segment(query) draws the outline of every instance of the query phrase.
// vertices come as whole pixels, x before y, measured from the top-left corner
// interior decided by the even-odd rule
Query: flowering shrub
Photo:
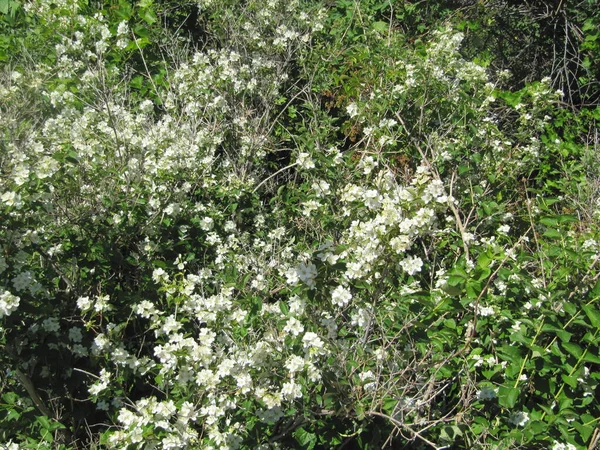
[[[427,40],[408,45],[400,32],[364,17],[366,31],[353,47],[339,32],[339,18],[331,11],[299,1],[201,2],[196,11],[209,36],[203,48],[158,26],[169,11],[149,2],[96,9],[70,0],[58,3],[36,0],[23,5],[27,15],[47,35],[45,57],[30,61],[15,54],[16,64],[2,71],[1,128],[0,235],[0,341],[7,370],[0,377],[3,389],[0,432],[4,448],[276,448],[401,447],[416,442],[425,447],[506,448],[520,447],[583,448],[597,440],[598,330],[598,238],[595,223],[578,221],[577,204],[558,180],[567,166],[582,185],[591,185],[577,153],[557,135],[552,120],[560,98],[545,79],[517,91],[500,90],[501,76],[460,57],[461,34],[447,27],[431,33]],[[323,60],[341,46],[350,65],[325,66]]]

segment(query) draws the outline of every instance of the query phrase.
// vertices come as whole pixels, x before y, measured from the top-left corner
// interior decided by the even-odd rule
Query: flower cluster
[[[0,296],[0,318],[7,316],[13,313],[18,307],[20,302],[20,298],[12,294],[8,291],[4,291]]]

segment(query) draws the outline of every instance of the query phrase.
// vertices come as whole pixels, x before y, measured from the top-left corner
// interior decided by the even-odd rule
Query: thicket
[[[396,448],[593,449],[599,444],[600,279],[599,34],[600,14],[594,1],[454,1],[424,2],[359,0],[152,1],[0,0],[0,449],[154,449]]]

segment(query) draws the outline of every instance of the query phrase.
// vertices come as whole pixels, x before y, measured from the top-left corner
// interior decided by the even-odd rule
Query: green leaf
[[[456,287],[460,285],[465,282],[466,278],[464,276],[460,275],[450,275],[448,278],[447,283],[449,286]]]
[[[516,364],[521,362],[521,352],[519,347],[506,345],[499,347],[498,351],[502,354],[503,358],[502,359],[512,363]]]
[[[47,416],[38,416],[36,417],[36,421],[43,429],[47,430],[51,430],[52,428],[50,421]]]
[[[569,376],[562,374],[561,377],[563,381],[571,387],[574,388],[576,388],[578,383],[577,378],[577,376]]]
[[[293,434],[297,442],[301,445],[303,449],[307,450],[311,450],[315,447],[317,440],[316,434],[308,432],[303,428],[298,428]]]
[[[449,285],[450,284],[445,284],[447,285],[442,286],[442,290],[444,291],[451,296],[455,297],[456,296],[460,295],[462,293],[462,289],[458,287]]]
[[[138,75],[132,78],[129,84],[132,87],[136,89],[141,89],[143,85],[143,81],[144,81],[143,77]]]
[[[547,216],[540,218],[540,220],[539,220],[541,224],[549,227],[555,227],[557,226],[559,222],[557,218],[552,216]]]
[[[587,442],[591,436],[594,431],[594,426],[584,425],[578,422],[573,422],[572,426],[577,430],[580,435],[582,440],[585,442]]]
[[[516,403],[520,393],[520,389],[516,388],[501,386],[498,391],[498,400],[500,405],[507,408],[513,408]]]
[[[550,332],[554,333],[559,337],[561,341],[565,342],[569,342],[573,334],[568,332],[563,329],[551,324],[545,323],[542,328],[542,332]]]
[[[456,438],[462,436],[463,432],[459,426],[455,425],[449,425],[451,426],[446,426],[441,430],[440,435],[440,439],[450,442],[455,442]]]
[[[588,362],[595,364],[600,364],[600,357],[599,357],[595,355],[590,351],[588,350],[583,358],[583,361]]]
[[[14,405],[17,401],[19,397],[13,392],[7,392],[3,394],[2,395],[2,400],[8,404],[10,405]]]
[[[376,21],[378,22],[374,22],[372,26],[375,31],[382,33],[386,33],[389,29],[389,25],[385,22],[381,21]]]
[[[140,12],[140,16],[144,21],[150,25],[154,24],[158,20],[156,15],[154,11],[152,9],[148,8],[149,9],[145,9]]]
[[[386,398],[388,399],[384,400],[383,409],[385,412],[391,415],[394,413],[398,400],[393,398]]]
[[[152,262],[153,266],[154,266],[158,268],[166,269],[168,268],[168,264],[164,261],[159,260],[155,260]]]
[[[576,216],[572,215],[562,215],[558,216],[558,223],[562,224],[566,223],[570,223],[579,222],[579,220]]]
[[[545,422],[541,421],[535,421],[531,422],[530,427],[535,434],[540,434],[546,432],[548,426]]]
[[[565,312],[570,315],[572,316],[576,315],[578,311],[576,306],[572,303],[568,302],[564,302],[562,305]]]
[[[589,319],[592,326],[597,327],[595,328],[600,328],[600,312],[595,308],[589,305],[583,305],[582,308],[586,314]]]
[[[447,319],[443,322],[445,327],[453,330],[456,329],[456,321],[453,319]]]
[[[279,303],[280,311],[281,311],[283,315],[287,315],[289,312],[289,307],[287,303],[283,301],[280,301]]]
[[[8,413],[4,420],[7,422],[9,422],[13,420],[18,420],[21,416],[21,414],[14,409],[10,409]]]
[[[562,235],[558,230],[554,229],[547,229],[543,234],[543,236],[552,239],[559,239],[563,236]]]
[[[561,345],[565,350],[576,358],[580,358],[583,354],[583,350],[582,349],[579,345],[569,342],[562,342]]]

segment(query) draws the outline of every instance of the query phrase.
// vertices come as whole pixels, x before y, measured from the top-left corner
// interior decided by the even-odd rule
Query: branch
[[[20,369],[16,369],[15,373],[19,381],[25,389],[33,402],[42,414],[48,417],[52,418],[53,414],[43,402],[39,396],[32,382],[28,376],[23,373]]]
[[[385,414],[380,413],[376,411],[371,411],[367,413],[369,415],[378,416],[386,419],[393,423],[397,427],[407,431],[412,435],[414,439],[419,439],[430,446],[432,448],[436,450],[442,450],[450,448],[450,446],[439,447],[434,443],[421,435],[420,432],[413,430],[407,425]]]

